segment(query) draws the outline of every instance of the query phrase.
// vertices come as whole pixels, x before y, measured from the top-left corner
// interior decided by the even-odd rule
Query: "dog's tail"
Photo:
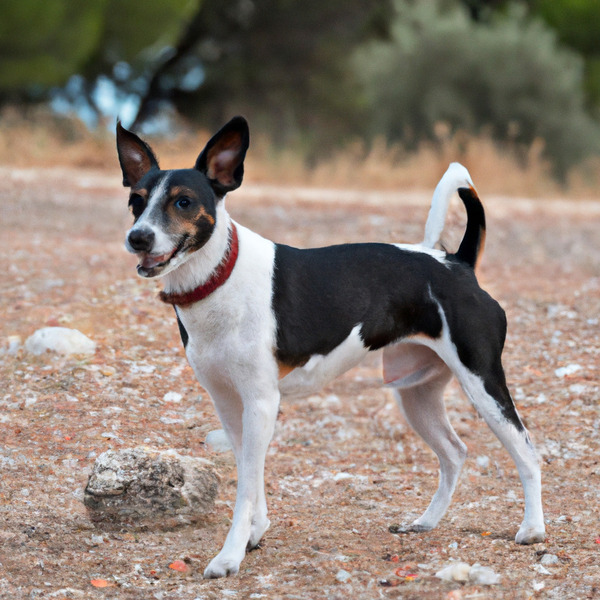
[[[465,206],[467,213],[467,224],[463,238],[457,251],[455,257],[475,269],[484,249],[486,233],[486,227],[485,214],[483,206],[474,187],[470,186],[458,188],[458,193]]]
[[[453,194],[457,191],[465,206],[468,219],[465,234],[458,250],[455,255],[459,260],[468,264],[474,268],[483,250],[485,238],[485,213],[467,169],[459,163],[451,163],[449,167],[435,188],[430,209],[425,228],[423,246],[433,248],[439,241],[443,230],[449,204]]]

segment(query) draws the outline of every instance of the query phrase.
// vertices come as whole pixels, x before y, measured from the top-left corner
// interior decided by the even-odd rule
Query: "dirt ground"
[[[522,491],[512,461],[454,384],[446,394],[451,421],[470,453],[450,510],[437,529],[426,534],[393,535],[388,526],[410,521],[425,508],[437,484],[437,460],[407,427],[380,380],[380,357],[375,355],[309,399],[284,402],[267,461],[267,489],[272,525],[260,548],[247,556],[237,577],[214,581],[202,580],[203,569],[225,539],[234,500],[236,471],[230,454],[213,454],[203,445],[207,432],[220,427],[207,394],[198,386],[184,357],[172,311],[155,298],[159,283],[136,278],[135,259],[124,251],[123,240],[129,219],[119,173],[58,169],[0,169],[0,252],[3,271],[0,283],[0,521],[0,598],[78,599],[338,599],[600,598],[599,439],[600,202],[489,197],[480,185],[488,216],[487,248],[478,274],[483,285],[507,310],[509,329],[504,361],[512,392],[541,455],[548,540],[527,548],[513,542],[523,511]],[[216,508],[194,525],[103,530],[92,525],[81,499],[94,458],[104,451],[142,445],[210,458],[216,462],[222,479]],[[247,184],[228,198],[229,210],[238,221],[281,243],[308,246],[347,241],[420,241],[431,192],[398,193],[324,192]],[[55,325],[79,329],[99,344],[95,355],[87,360],[7,351],[10,336],[20,336],[21,343],[38,328]],[[495,586],[447,583],[434,574],[455,560],[489,567],[502,578]],[[449,247],[461,236],[463,218],[458,206],[450,221]],[[185,561],[185,572],[168,568],[176,560]],[[541,565],[543,555],[556,557],[554,564]]]

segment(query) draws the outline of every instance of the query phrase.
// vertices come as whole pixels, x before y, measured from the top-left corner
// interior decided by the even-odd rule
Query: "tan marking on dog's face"
[[[197,191],[184,185],[175,185],[168,190],[163,206],[165,217],[163,226],[166,233],[176,239],[186,238],[185,247],[189,250],[199,249],[207,240],[211,234],[216,222],[215,216],[210,213]]]
[[[147,205],[148,201],[148,190],[144,188],[138,189],[132,189],[130,193],[129,200],[129,208],[133,215],[135,220],[139,218],[145,209]]]

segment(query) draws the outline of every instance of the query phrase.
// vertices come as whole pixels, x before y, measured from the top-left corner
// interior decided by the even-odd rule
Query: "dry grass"
[[[600,180],[600,156],[571,171],[566,185],[560,185],[552,178],[550,166],[543,156],[543,140],[536,141],[526,153],[502,147],[488,136],[475,137],[462,132],[451,135],[440,124],[437,142],[422,143],[415,152],[407,152],[397,145],[391,145],[381,138],[369,147],[362,141],[351,143],[314,167],[308,168],[304,159],[295,149],[277,151],[267,137],[253,134],[252,149],[247,160],[246,176],[249,181],[281,184],[340,188],[387,189],[431,189],[451,161],[460,161],[468,167],[479,187],[489,193],[534,197],[541,196],[597,197]],[[10,107],[0,112],[0,165],[20,167],[71,166],[94,169],[113,169],[117,166],[113,134],[109,127],[102,127],[92,133],[79,121],[50,114],[47,109],[38,108],[18,109]],[[177,135],[170,138],[150,138],[151,144],[159,156],[163,167],[170,168],[190,164],[211,134],[181,122]]]

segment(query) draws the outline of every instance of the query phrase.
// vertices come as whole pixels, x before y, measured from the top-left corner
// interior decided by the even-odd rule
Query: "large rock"
[[[211,462],[205,459],[180,455],[173,450],[159,451],[143,448],[136,448],[117,451],[111,450],[105,452],[97,458],[84,493],[84,503],[93,521],[98,522],[128,523],[134,525],[148,527],[163,527],[183,521],[193,520],[212,509],[218,488],[218,477]]]

